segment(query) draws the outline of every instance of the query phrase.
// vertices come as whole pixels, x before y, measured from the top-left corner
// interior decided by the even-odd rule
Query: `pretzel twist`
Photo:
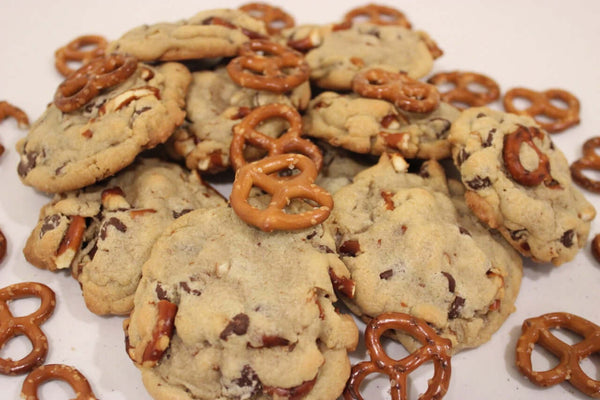
[[[351,375],[343,394],[345,400],[363,400],[359,390],[361,384],[366,377],[373,373],[379,373],[387,375],[390,379],[391,387],[391,396],[393,400],[407,400],[407,376],[426,362],[433,361],[434,375],[429,381],[427,391],[419,396],[420,400],[441,399],[447,391],[449,385],[451,373],[451,342],[447,339],[441,337],[424,321],[403,313],[384,313],[371,320],[365,330],[365,342],[371,361],[363,361],[353,366]],[[401,330],[420,342],[423,346],[415,352],[400,360],[395,360],[387,355],[381,342],[381,337],[387,330]]]
[[[237,170],[230,198],[231,206],[239,217],[246,222],[268,232],[275,230],[293,230],[306,228],[323,222],[329,215],[333,206],[333,199],[329,193],[313,183],[317,175],[317,170],[314,163],[308,158],[300,154],[280,154],[262,159],[246,165]],[[251,189],[255,186],[272,195],[271,201],[267,208],[262,210],[251,205],[248,201]],[[306,199],[308,204],[316,203],[312,210],[294,214],[288,214],[284,210],[292,199]],[[287,171],[297,169],[301,172],[284,179],[273,175],[280,171]]]
[[[595,150],[600,147],[600,137],[593,137],[586,141],[583,146],[583,157],[575,161],[570,167],[572,177],[575,182],[586,189],[596,193],[600,193],[600,181],[588,178],[583,172],[585,170],[591,170],[600,171],[600,156]]]
[[[103,89],[114,86],[124,81],[132,75],[137,68],[137,59],[132,56],[115,53],[107,56],[103,56],[95,58],[67,77],[58,87],[54,97],[54,103],[61,111],[66,112],[73,111],[83,106],[92,99]]]
[[[288,92],[308,80],[310,69],[302,53],[280,44],[262,39],[256,39],[244,43],[240,48],[238,57],[232,59],[226,67],[229,75],[233,81],[241,86],[258,90],[263,90],[278,93]]]
[[[372,68],[357,73],[353,79],[352,84],[352,90],[362,96],[371,98],[382,99],[392,102],[395,106],[409,112],[424,113],[430,112],[434,110],[438,107],[440,99],[440,95],[436,87],[411,78],[404,72],[397,73],[376,68]]]
[[[278,7],[275,7],[265,3],[253,2],[240,6],[239,9],[249,14],[253,17],[262,21],[265,22],[267,33],[271,35],[275,35],[279,33],[284,29],[293,27],[295,24],[294,18],[289,14]]]
[[[548,132],[553,133],[560,132],[570,127],[579,123],[580,105],[579,101],[574,95],[567,91],[560,89],[550,89],[542,92],[538,92],[524,88],[514,88],[505,93],[503,104],[506,111],[521,115],[527,115],[535,119],[538,124]],[[514,103],[516,98],[523,98],[530,102],[529,108],[519,109]],[[552,100],[557,100],[566,104],[566,108],[558,107],[552,104]],[[538,116],[549,117],[552,121],[548,122],[538,118]]]
[[[48,350],[48,343],[47,338],[39,326],[48,319],[55,309],[55,294],[49,287],[43,284],[34,282],[25,282],[8,286],[0,289],[0,349],[11,339],[21,335],[27,336],[32,345],[32,351],[20,360],[16,360],[0,358],[0,373],[7,375],[14,375],[28,372],[45,361]],[[26,297],[38,297],[41,301],[40,307],[35,311],[27,315],[19,317],[14,317],[9,308],[8,302]]]
[[[6,238],[1,229],[0,232],[0,263],[2,262],[6,255],[7,251],[7,243]]]
[[[28,400],[38,400],[38,388],[44,383],[51,380],[60,380],[68,383],[76,394],[75,400],[97,400],[87,379],[81,372],[74,368],[66,365],[58,364],[47,364],[39,367],[33,370],[26,378],[22,386],[21,397]]]
[[[517,342],[516,351],[516,364],[520,371],[533,383],[539,386],[551,386],[562,382],[566,380],[577,389],[589,396],[600,399],[600,381],[593,379],[584,372],[580,365],[581,361],[592,354],[600,352],[600,326],[578,316],[567,313],[550,313],[534,318],[526,319],[522,326],[522,334]],[[560,359],[558,365],[547,371],[533,371],[531,357],[535,344],[540,345]],[[562,327],[579,335],[584,339],[574,345],[570,345],[562,341],[552,334],[549,330]]]
[[[68,62],[76,61],[84,64],[97,57],[104,56],[108,42],[104,37],[97,35],[84,35],[76,38],[64,46],[55,51],[55,68],[65,77],[67,77],[75,71],[75,70],[68,66]],[[86,50],[82,50],[87,46],[92,46],[92,48]]]
[[[445,92],[441,92],[440,95],[442,100],[464,110],[465,105],[471,107],[483,106],[497,100],[500,96],[500,89],[498,84],[492,79],[482,74],[471,72],[453,71],[439,73],[434,75],[428,79],[428,83],[438,86],[449,83],[453,85],[452,89]],[[483,92],[471,90],[470,85],[473,84],[479,85],[485,89]]]
[[[503,156],[504,163],[509,173],[515,181],[522,185],[530,187],[539,185],[543,182],[550,187],[554,186],[555,182],[550,174],[550,164],[548,156],[537,146],[533,140],[535,138],[543,141],[544,135],[539,129],[532,127],[519,126],[516,131],[504,137]],[[520,157],[521,144],[526,144],[532,148],[536,153],[538,157],[538,167],[534,170],[530,171],[525,168],[521,162]]]
[[[404,13],[394,8],[381,5],[369,4],[368,5],[355,8],[347,12],[344,17],[344,23],[351,24],[360,19],[364,19],[366,22],[378,25],[395,25],[404,27],[411,30],[411,25]]]
[[[269,156],[287,153],[296,152],[306,155],[315,163],[317,170],[321,169],[323,158],[319,148],[309,140],[302,138],[302,120],[300,114],[293,108],[283,104],[273,103],[253,109],[239,124],[233,127],[233,138],[230,147],[230,160],[234,169],[238,169],[247,163],[243,153],[247,143],[267,151]],[[256,130],[257,126],[272,118],[283,118],[290,124],[286,132],[278,138],[267,136]]]

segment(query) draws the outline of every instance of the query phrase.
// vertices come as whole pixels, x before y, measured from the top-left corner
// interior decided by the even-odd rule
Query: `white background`
[[[586,138],[600,135],[600,59],[598,51],[600,36],[600,0],[519,0],[487,1],[407,0],[385,2],[404,11],[415,28],[428,31],[446,54],[436,61],[433,72],[460,69],[485,73],[497,81],[503,91],[518,85],[538,90],[557,87],[569,90],[581,100],[581,125],[552,137],[571,163],[580,157],[582,144]],[[54,314],[42,327],[49,339],[50,349],[46,363],[64,363],[77,367],[88,377],[96,395],[103,399],[148,399],[137,371],[124,353],[122,317],[97,317],[86,309],[77,283],[66,274],[43,271],[28,264],[21,253],[24,243],[37,220],[39,210],[50,198],[20,184],[16,171],[18,157],[13,145],[27,133],[18,129],[13,119],[0,124],[0,142],[8,149],[0,159],[0,227],[9,241],[8,256],[0,265],[0,287],[23,281],[43,281],[57,293],[57,305]],[[127,1],[35,0],[2,0],[0,7],[0,100],[7,100],[26,111],[32,122],[41,115],[62,79],[53,66],[53,51],[81,34],[100,34],[112,40],[139,24],[185,19],[203,9],[241,5],[239,1],[210,2],[201,0],[169,2],[162,0]],[[446,399],[530,399],[542,395],[545,399],[586,398],[566,384],[547,389],[537,388],[525,380],[514,367],[514,349],[523,319],[555,311],[567,311],[600,323],[599,291],[600,285],[600,264],[591,257],[589,242],[574,260],[560,267],[527,263],[516,311],[488,343],[476,349],[462,352],[452,359],[452,379]],[[295,17],[297,24],[337,22],[346,11],[364,1],[330,1],[302,0],[277,3]],[[1,398],[17,399],[24,376],[0,377]],[[40,391],[46,399],[73,398],[65,384],[49,383]],[[367,400],[388,399],[386,381],[379,378],[365,389]],[[0,356],[18,358],[24,355],[27,347],[26,340],[16,339],[0,352]],[[594,379],[600,379],[600,357],[597,353],[594,362],[583,363]],[[22,313],[34,310],[35,301],[14,302],[14,309]],[[585,192],[588,199],[600,210],[600,196]],[[599,217],[592,223],[592,234],[600,233]],[[420,386],[429,377],[422,373],[415,380]],[[364,350],[358,349],[352,359],[365,357]]]

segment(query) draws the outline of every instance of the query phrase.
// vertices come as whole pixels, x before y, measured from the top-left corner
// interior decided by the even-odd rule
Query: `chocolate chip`
[[[459,167],[469,158],[470,155],[464,148],[460,150],[456,158],[456,162]]]
[[[456,284],[455,280],[451,274],[447,272],[442,271],[442,273],[448,280],[449,291],[452,293],[456,292],[455,291]]]
[[[232,334],[238,335],[242,335],[246,333],[248,329],[249,325],[249,316],[243,313],[240,313],[233,317],[233,318],[228,324],[225,328],[220,334],[221,339],[226,341],[228,337]]]
[[[491,146],[493,142],[494,134],[496,132],[496,128],[494,128],[489,131],[488,136],[485,142],[482,143],[482,147],[489,147]]]
[[[476,118],[481,118],[486,116],[486,114],[481,112],[477,114]]]
[[[461,226],[457,227],[459,228],[459,232],[462,234],[466,235],[471,236],[470,232],[465,228]]]
[[[27,176],[32,169],[36,167],[37,158],[40,153],[34,151],[25,153],[25,159],[21,158],[21,159],[18,165],[17,171],[20,176],[23,177]]]
[[[143,113],[148,111],[152,109],[153,108],[149,106],[145,106],[135,110],[134,113],[136,115],[141,115]]]
[[[157,283],[155,290],[156,295],[159,300],[169,300],[167,291],[165,290],[161,283]]]
[[[240,377],[241,378],[235,379],[232,381],[236,386],[247,388],[252,388],[249,398],[252,398],[257,395],[262,391],[262,384],[258,376],[254,370],[250,366],[246,364],[242,369]]]
[[[465,303],[465,299],[459,296],[456,296],[453,302],[450,307],[450,309],[448,313],[448,318],[450,319],[454,319],[458,317]]]
[[[383,272],[379,274],[380,279],[385,280],[389,280],[394,274],[393,270],[391,269],[387,269],[389,270],[383,271]]]
[[[39,238],[44,237],[45,233],[56,228],[60,223],[61,219],[61,215],[57,214],[52,214],[54,215],[46,216],[44,219],[41,226],[40,231]]]
[[[126,232],[127,228],[125,224],[121,221],[115,217],[111,217],[108,221],[103,224],[100,230],[100,237],[102,240],[106,239],[107,235],[107,231],[109,226],[114,226],[118,231],[122,232]]]
[[[441,139],[446,138],[448,135],[449,131],[451,127],[451,123],[449,120],[442,118],[434,118],[429,121],[435,123],[435,127],[434,127],[436,134],[436,138]]]
[[[334,252],[331,248],[325,245],[319,245],[318,248],[321,252],[323,252],[327,254],[333,254]]]
[[[201,291],[196,289],[192,289],[187,282],[183,281],[179,283],[180,288],[187,293],[190,294],[197,296],[199,296],[203,293]]]
[[[317,233],[318,232],[314,231],[305,237],[307,238],[305,239],[309,240],[313,239],[317,234]]]
[[[573,230],[571,229],[566,231],[565,231],[560,240],[560,241],[565,247],[570,248],[573,244],[573,239],[575,234]]]
[[[358,241],[359,240],[347,240],[340,245],[337,252],[344,256],[348,256],[355,257],[356,255],[360,250],[360,245]]]
[[[172,213],[173,218],[176,219],[194,210],[190,209],[183,209],[179,211],[177,211],[173,210]]]
[[[478,190],[491,186],[492,184],[489,178],[490,177],[481,178],[483,177],[477,176],[471,180],[466,182],[466,183],[470,188],[474,190]]]

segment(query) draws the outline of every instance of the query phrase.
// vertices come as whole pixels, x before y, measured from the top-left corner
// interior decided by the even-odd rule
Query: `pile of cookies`
[[[65,76],[48,107],[17,146],[20,157],[17,173],[24,184],[55,196],[43,209],[23,251],[30,264],[52,271],[68,271],[80,283],[86,306],[97,315],[125,315],[126,352],[139,369],[148,392],[156,399],[312,399],[361,398],[360,387],[365,376],[376,372],[390,375],[393,398],[406,398],[406,375],[425,361],[432,360],[436,371],[423,398],[441,398],[449,388],[451,354],[486,343],[513,311],[522,278],[523,257],[557,266],[573,259],[587,241],[595,210],[573,183],[571,168],[549,134],[579,123],[579,102],[567,91],[534,92],[518,87],[504,95],[505,113],[485,106],[501,96],[497,82],[481,73],[454,71],[427,77],[443,52],[426,32],[414,30],[402,11],[373,4],[348,11],[339,21],[324,25],[298,25],[282,8],[254,2],[238,8],[206,10],[183,20],[139,26],[111,41],[99,36],[80,36],[56,51],[56,69]],[[342,305],[368,324],[365,338],[372,361],[351,365],[348,355],[359,343],[359,329],[350,314],[338,311]],[[379,340],[384,333],[414,353],[409,361],[397,362],[386,355]],[[206,183],[207,177],[234,171],[229,199]],[[520,110],[511,103],[518,96],[547,106]],[[572,383],[594,397],[600,390],[591,384]],[[568,110],[552,108],[556,99],[568,104]],[[528,344],[519,347],[519,353],[532,355]],[[454,90],[441,91],[450,82]]]

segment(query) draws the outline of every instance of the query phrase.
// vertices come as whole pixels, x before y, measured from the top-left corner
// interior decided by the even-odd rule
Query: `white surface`
[[[481,72],[493,77],[504,91],[517,85],[539,90],[555,87],[568,89],[581,100],[581,125],[552,137],[571,163],[580,156],[585,138],[600,135],[600,60],[597,43],[600,38],[600,0],[536,1],[423,0],[386,2],[403,10],[416,28],[428,31],[446,53],[436,63],[433,72],[460,69]],[[69,275],[40,270],[28,264],[22,254],[23,244],[36,222],[39,210],[49,198],[20,183],[16,173],[18,157],[13,145],[24,134],[12,119],[0,124],[0,142],[8,149],[0,159],[0,226],[9,241],[8,256],[0,266],[0,287],[23,281],[43,281],[56,292],[57,304],[54,314],[42,327],[49,339],[50,349],[46,363],[64,363],[77,367],[87,376],[97,396],[102,399],[148,399],[139,374],[125,354],[120,317],[98,317],[86,310],[77,283]],[[0,8],[0,30],[2,57],[0,64],[0,100],[7,100],[25,110],[33,122],[42,113],[61,80],[53,65],[53,51],[81,34],[100,34],[112,40],[139,24],[184,19],[203,9],[240,5],[240,1],[209,2],[200,0],[169,2],[162,0],[126,1],[36,0],[2,0]],[[599,291],[600,283],[600,264],[591,258],[589,242],[575,260],[560,267],[527,264],[516,311],[489,342],[479,348],[458,354],[452,361],[452,379],[446,399],[531,399],[541,395],[546,399],[585,398],[566,384],[547,389],[537,388],[525,380],[514,367],[514,347],[523,319],[555,311],[568,311],[600,323]],[[303,0],[278,3],[296,17],[296,23],[323,23],[337,21],[348,9],[367,2],[354,0],[342,2]],[[1,398],[17,399],[24,376],[0,377]],[[41,391],[43,399],[72,398],[69,389],[58,383],[49,383]],[[365,398],[372,400],[388,398],[386,381],[381,379],[368,386]],[[14,339],[0,354],[14,358],[25,355],[26,340]],[[585,364],[595,379],[600,379],[600,354]],[[14,302],[15,309],[34,309],[35,301]],[[585,192],[587,197],[600,210],[600,196]],[[593,222],[591,234],[600,233],[599,217]],[[354,355],[364,357],[364,351],[359,349]],[[427,381],[425,373],[417,381]]]

